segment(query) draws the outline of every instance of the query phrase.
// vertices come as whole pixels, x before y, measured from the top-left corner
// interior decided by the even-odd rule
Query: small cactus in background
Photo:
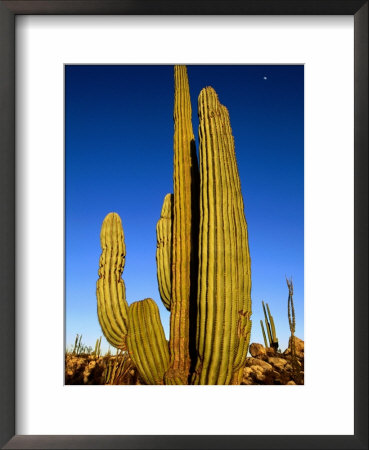
[[[82,351],[83,346],[82,345],[81,341],[82,339],[82,335],[77,334],[76,337],[74,347],[72,354],[75,355],[79,355]]]
[[[100,356],[101,348],[101,341],[102,337],[99,337],[101,338],[97,339],[95,346],[94,354],[97,358],[98,357]]]
[[[295,332],[295,313],[293,299],[293,284],[292,279],[289,280],[286,278],[289,293],[288,298],[288,317],[290,330],[291,332],[291,336],[293,336]]]
[[[286,277],[286,281],[288,288],[289,293],[288,298],[288,316],[289,324],[291,335],[290,339],[291,359],[293,371],[297,378],[299,374],[299,368],[296,355],[295,340],[295,324],[296,326],[295,317],[295,313],[293,299],[293,286],[292,277],[289,281]]]
[[[98,317],[104,334],[111,345],[122,350],[127,349],[142,379],[148,384],[240,384],[245,363],[251,331],[251,267],[246,219],[228,111],[219,101],[214,88],[208,87],[201,91],[198,103],[199,114],[200,166],[199,170],[192,126],[190,94],[186,66],[174,66],[175,91],[174,114],[174,194],[166,194],[157,228],[157,244],[156,257],[159,292],[164,305],[171,313],[169,347],[160,320],[158,307],[151,298],[127,305],[122,277],[125,258],[124,236],[120,217],[115,213],[110,213],[104,220],[101,232],[102,251],[97,285]]]
[[[264,342],[266,349],[268,346],[268,344],[265,332],[264,326],[262,320],[260,320],[261,327],[263,336]]]
[[[116,356],[105,355],[103,359],[104,365],[104,370],[102,376],[104,384],[110,385],[131,384],[136,381],[132,378],[131,371],[134,375],[134,367],[127,353],[121,350],[118,350]]]
[[[269,347],[270,347],[274,348],[277,352],[278,348],[278,337],[277,339],[273,316],[271,315],[268,303],[266,305],[266,309],[265,306],[264,301],[262,301],[263,310],[265,319],[265,328],[266,326],[269,342]],[[265,333],[264,331],[264,337],[266,343]]]

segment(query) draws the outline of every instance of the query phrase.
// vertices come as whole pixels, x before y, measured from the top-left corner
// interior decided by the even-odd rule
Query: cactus
[[[101,346],[101,341],[102,337],[100,337],[100,338],[96,340],[95,348],[94,350],[94,354],[97,358],[98,357],[100,356]]]
[[[300,370],[298,364],[296,355],[295,340],[295,335],[294,337],[295,329],[295,313],[293,299],[293,286],[292,277],[289,281],[286,277],[286,281],[288,288],[289,293],[288,298],[288,316],[289,324],[291,335],[290,340],[291,358],[293,373],[296,378],[298,378]]]
[[[96,292],[97,296],[99,322],[105,337],[110,344],[119,349],[126,349],[127,322],[128,314],[128,305],[126,301],[125,290],[125,284],[121,277],[124,268],[126,252],[124,240],[124,235],[121,220],[118,214],[114,213],[109,213],[105,218],[102,225],[100,237],[102,252],[100,259]]]
[[[261,327],[264,341],[265,347],[268,347],[268,344],[266,336],[265,331],[262,320],[260,320]]]
[[[243,203],[234,151],[234,145],[229,123],[228,111],[220,104],[215,90],[209,87],[202,90],[199,97],[199,127],[201,171],[200,202],[199,263],[197,339],[198,359],[193,380],[195,384],[227,384],[231,382],[233,373],[244,366],[250,334],[251,296],[250,259],[248,249],[247,226],[243,210]]]
[[[173,183],[174,187],[173,206],[172,271],[172,291],[170,325],[170,339],[169,343],[171,359],[169,369],[166,375],[166,384],[187,384],[190,367],[190,349],[189,345],[190,323],[190,302],[195,302],[196,286],[197,282],[191,261],[197,251],[193,239],[193,228],[197,224],[191,219],[196,208],[194,197],[194,181],[193,172],[198,170],[192,122],[192,113],[187,72],[186,66],[175,66],[174,71],[175,98],[174,103],[174,168]]]
[[[288,300],[288,317],[291,334],[293,336],[295,332],[295,313],[293,299],[293,284],[292,280],[293,279],[289,280],[286,278],[289,293]]]
[[[80,355],[82,352],[85,346],[83,346],[81,342],[82,339],[82,335],[77,334],[75,340],[74,348],[72,352],[73,355]]]
[[[99,322],[110,344],[118,348],[127,349],[143,380],[148,384],[240,384],[251,334],[251,267],[246,219],[228,111],[219,101],[216,92],[210,87],[203,89],[199,96],[200,174],[198,166],[191,116],[191,106],[186,66],[174,66],[175,91],[174,114],[174,193],[165,196],[161,213],[156,229],[157,235],[156,263],[159,292],[164,305],[170,312],[170,337],[168,346],[160,320],[158,308],[152,299],[146,299],[127,306],[122,276],[125,255],[124,236],[119,217],[113,212],[105,218],[101,233],[102,251],[97,289]]]
[[[164,199],[161,215],[156,227],[157,241],[156,259],[157,267],[157,274],[159,290],[162,301],[167,310],[170,311],[171,298],[172,292],[172,228],[173,206],[173,194],[167,194]]]
[[[264,301],[262,301],[263,310],[265,319],[265,325],[267,330],[269,342],[269,347],[276,349],[274,350],[278,350],[278,339],[276,335],[276,333],[274,321],[273,317],[270,312],[269,306],[270,305],[266,304],[266,309],[265,306]]]
[[[72,353],[74,355],[78,354],[78,345],[79,347],[78,342],[79,336],[77,333],[75,340],[74,347]],[[80,338],[81,340],[82,335]]]
[[[128,346],[130,355],[142,378],[148,384],[163,384],[164,375],[169,365],[169,354],[168,347],[161,322],[158,308],[154,300],[149,298],[141,301],[132,303],[129,308],[128,321]]]

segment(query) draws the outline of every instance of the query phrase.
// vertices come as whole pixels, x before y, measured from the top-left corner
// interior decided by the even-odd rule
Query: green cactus
[[[172,291],[170,325],[170,366],[165,378],[166,384],[187,384],[190,370],[190,345],[189,341],[190,327],[190,303],[195,301],[197,278],[193,272],[193,267],[190,262],[197,250],[193,240],[193,227],[198,226],[192,217],[197,204],[194,194],[194,178],[193,173],[197,171],[197,161],[192,124],[192,113],[187,72],[186,66],[174,66],[174,169],[173,182],[174,187],[173,204],[172,271]]]
[[[292,279],[289,280],[286,278],[289,293],[288,300],[288,317],[291,334],[293,336],[295,332],[295,313],[293,299],[293,284]]]
[[[101,241],[102,250],[97,291],[99,320],[105,336],[114,347],[127,349],[143,380],[148,384],[240,384],[251,334],[251,266],[248,243],[248,232],[231,128],[227,109],[221,105],[213,88],[207,87],[201,91],[198,103],[199,114],[200,170],[198,166],[192,126],[190,94],[186,66],[175,66],[174,73],[175,91],[174,114],[174,194],[167,194],[164,200],[160,218],[157,224],[157,245],[156,256],[159,291],[164,305],[171,313],[169,348],[165,339],[157,306],[151,298],[127,306],[122,276],[125,254],[123,229],[119,217],[108,215],[103,224]]]
[[[101,346],[101,341],[102,337],[100,337],[100,338],[96,340],[95,348],[94,350],[94,354],[97,358],[98,357],[100,356]]]
[[[261,327],[264,341],[265,347],[268,347],[268,344],[266,336],[265,331],[262,320],[260,320]]]
[[[199,97],[199,128],[201,169],[200,174],[200,208],[201,214],[199,238],[199,265],[197,305],[198,309],[196,338],[198,358],[193,379],[194,384],[231,384],[234,373],[244,366],[250,334],[251,296],[250,259],[248,249],[247,225],[244,214],[244,208],[235,156],[233,139],[230,129],[228,111],[219,102],[216,92],[209,87],[202,90]]]
[[[274,350],[278,350],[278,345],[279,347],[278,340],[276,333],[275,326],[273,317],[270,312],[269,306],[270,305],[266,304],[266,309],[265,306],[264,301],[262,301],[263,310],[265,319],[265,325],[267,330],[269,342],[269,347],[276,349]],[[266,343],[266,339],[265,337],[265,341]]]
[[[156,257],[157,269],[157,274],[159,290],[162,301],[167,310],[170,311],[172,291],[172,235],[173,213],[173,194],[167,194],[164,199],[161,215],[156,227],[157,243]]]
[[[300,377],[300,371],[299,366],[297,360],[295,344],[295,313],[293,299],[293,286],[292,277],[289,281],[286,277],[286,281],[288,288],[289,293],[288,298],[288,316],[290,331],[291,333],[290,340],[291,360],[294,377],[298,380]]]
[[[144,300],[132,303],[129,308],[128,319],[128,338],[127,340],[130,356],[144,381],[148,384],[163,384],[164,375],[168,368],[169,364],[169,355],[168,346],[160,319],[159,310],[154,300],[149,298]]]
[[[98,273],[99,277],[96,288],[98,317],[100,325],[104,335],[109,343],[113,346],[119,349],[126,349],[127,322],[128,314],[128,306],[125,293],[125,284],[121,277],[124,268],[126,252],[124,241],[124,235],[121,220],[118,214],[114,213],[109,213],[105,218],[102,225],[100,237],[102,252],[100,258],[99,269]]]

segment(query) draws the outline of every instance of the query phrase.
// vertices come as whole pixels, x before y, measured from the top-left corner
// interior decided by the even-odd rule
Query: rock
[[[273,367],[268,363],[260,359],[249,357],[246,362],[246,367],[244,368],[242,384],[274,384],[269,381],[271,379],[271,375],[273,371]]]
[[[257,381],[261,382],[265,380],[265,371],[261,366],[257,365],[254,365],[250,367],[251,371],[252,371],[251,374]]]
[[[246,366],[250,367],[253,366],[259,366],[263,368],[265,370],[272,370],[272,366],[268,363],[260,359],[254,358],[247,358],[246,362]]]
[[[252,369],[248,367],[247,366],[244,370],[243,375],[242,384],[248,385],[252,385],[255,384],[253,378],[251,374],[252,374]]]
[[[254,357],[260,357],[266,355],[266,351],[264,346],[261,344],[256,343],[252,343],[249,348],[250,354]]]
[[[255,343],[250,345],[250,353],[254,356],[247,357],[241,384],[246,385],[299,385],[304,384],[304,342],[296,337],[296,349],[300,356],[296,355],[295,361],[293,361],[290,352],[279,353],[272,348],[264,347],[260,344]]]
[[[304,357],[304,341],[295,336],[294,339],[295,344],[296,356],[302,358]],[[291,336],[289,339],[288,347],[283,354],[286,355],[290,355],[291,353]]]
[[[280,370],[283,370],[284,366],[288,363],[287,362],[285,359],[276,357],[269,357],[268,359],[268,363],[272,364],[275,367]]]

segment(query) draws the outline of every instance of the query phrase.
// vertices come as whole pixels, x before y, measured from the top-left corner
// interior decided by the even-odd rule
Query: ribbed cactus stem
[[[268,347],[268,344],[266,336],[265,331],[262,320],[260,320],[261,327],[264,341],[265,347]]]
[[[96,340],[95,348],[94,353],[95,356],[98,357],[100,356],[100,352],[101,340],[101,336],[100,338]]]
[[[251,261],[249,252],[247,224],[244,211],[244,205],[235,152],[234,138],[232,134],[228,109],[221,104],[223,135],[226,140],[226,145],[231,156],[228,162],[225,158],[224,164],[230,163],[230,171],[231,175],[230,180],[233,186],[234,190],[232,197],[235,202],[233,211],[234,215],[234,220],[237,228],[243,231],[237,234],[236,245],[236,250],[240,261],[237,268],[241,273],[238,279],[240,286],[240,290],[245,293],[245,298],[239,303],[238,332],[239,342],[233,369],[235,372],[239,371],[243,372],[251,334],[252,321],[250,319],[252,313],[251,304]],[[242,334],[239,330],[243,330]]]
[[[295,335],[294,337],[295,329],[295,314],[293,298],[293,285],[292,278],[289,280],[286,278],[289,293],[288,300],[288,313],[289,325],[291,333],[290,340],[290,347],[291,351],[292,367],[294,375],[300,377],[300,367],[297,360],[296,354]]]
[[[293,284],[292,279],[290,280],[289,281],[286,277],[286,280],[289,292],[288,301],[288,317],[290,330],[293,335],[295,331],[295,313],[293,299]]]
[[[77,350],[77,354],[80,354],[81,352],[82,344],[81,346],[82,335],[80,335],[79,338]]]
[[[76,354],[77,350],[78,339],[79,335],[77,334],[75,339],[75,343],[74,345],[73,352],[71,353]]]
[[[251,299],[250,295],[251,281],[247,228],[237,166],[235,159],[234,145],[230,127],[228,111],[220,104],[216,92],[209,87],[202,90],[199,97],[200,178],[200,220],[198,291],[197,302],[198,306],[197,339],[198,359],[193,380],[194,384],[227,384],[240,381],[239,373],[245,363],[251,328]]]
[[[268,315],[269,316],[269,320],[271,328],[272,340],[273,343],[277,343],[278,341],[278,337],[277,339],[276,333],[274,321],[273,317],[270,312],[269,305],[267,304],[266,303]]]
[[[118,214],[114,213],[109,213],[105,218],[102,225],[100,237],[102,252],[100,257],[97,286],[96,289],[98,317],[104,335],[109,343],[115,347],[121,349],[126,349],[126,342],[128,310],[126,299],[124,282],[121,277],[124,267],[126,254],[124,240],[124,235],[121,220]]]
[[[129,308],[128,315],[128,330],[127,343],[130,356],[146,384],[163,384],[164,375],[169,365],[169,355],[168,346],[160,319],[159,310],[156,304],[152,299],[149,298],[144,300],[132,303]]]
[[[271,346],[273,341],[272,342],[272,337],[271,328],[269,323],[267,314],[265,306],[264,301],[262,301],[263,310],[265,319],[265,324],[267,331],[269,343],[269,346]]]
[[[172,235],[173,213],[173,194],[167,194],[164,199],[160,218],[156,225],[157,245],[156,254],[157,272],[157,276],[160,296],[165,307],[170,311],[172,291]]]
[[[174,109],[174,196],[173,219],[172,284],[172,292],[170,326],[170,367],[166,375],[166,384],[187,384],[188,380],[190,364],[189,347],[189,318],[190,304],[191,282],[196,284],[191,275],[191,257],[195,253],[192,241],[192,219],[193,201],[192,196],[193,188],[192,183],[193,165],[195,164],[193,151],[194,147],[194,136],[192,126],[192,115],[187,70],[185,66],[175,66],[174,71],[175,92]]]

